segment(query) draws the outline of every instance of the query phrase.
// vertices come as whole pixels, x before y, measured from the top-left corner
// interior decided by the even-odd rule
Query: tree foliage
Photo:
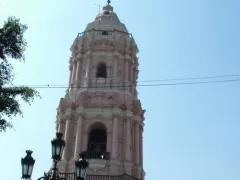
[[[20,20],[14,17],[9,17],[4,23],[3,27],[0,30],[0,132],[6,131],[7,128],[12,128],[13,126],[9,119],[13,116],[18,115],[22,115],[23,113],[21,110],[20,104],[16,98],[19,97],[27,103],[31,104],[35,97],[40,97],[37,91],[29,87],[24,86],[20,87],[13,86],[12,82],[13,80],[13,66],[9,63],[8,58],[9,58],[21,61],[21,60],[25,60],[24,54],[27,44],[24,38],[24,33],[27,29],[26,25],[20,23]]]

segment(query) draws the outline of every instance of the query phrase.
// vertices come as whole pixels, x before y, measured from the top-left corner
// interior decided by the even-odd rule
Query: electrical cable
[[[209,79],[223,78],[234,77],[240,77],[240,75],[236,74],[234,76],[234,74],[232,75],[227,75],[211,76],[195,77],[185,78],[165,79],[150,80],[146,80],[138,81],[139,82],[152,82],[167,81],[174,81],[189,80],[194,80]]]
[[[228,79],[226,80],[222,80],[204,81],[186,82],[168,83],[150,84],[140,84],[136,86],[141,87],[147,87],[164,86],[171,86],[184,85],[188,85],[205,84],[221,83],[234,82],[240,82],[240,79]],[[30,88],[41,89],[45,89],[50,88],[54,89],[63,88],[69,88],[68,86],[61,86],[45,85],[42,85],[38,86],[29,86]],[[95,88],[101,88],[103,87],[94,86],[90,87],[78,86],[71,86],[70,88],[76,88],[80,89],[81,88],[86,88],[90,89]],[[124,85],[118,86],[118,85],[116,86],[110,86],[110,88],[119,87],[130,87],[134,85],[130,85],[126,86]],[[19,87],[17,86],[12,86],[15,87]]]
[[[204,81],[186,82],[169,83],[153,84],[140,84],[136,86],[166,86],[181,85],[200,84],[218,83],[229,82],[233,82],[240,81],[240,79],[224,79],[222,80],[218,80]],[[174,81],[184,81],[189,80],[187,81],[196,80],[203,80],[210,79],[223,78],[236,77],[240,77],[240,75],[236,75],[228,75],[214,76],[196,77],[185,78],[167,79],[149,80],[137,81],[140,82],[147,82],[145,83],[155,82]],[[46,85],[23,85],[33,88],[68,88],[68,86],[67,85],[53,84],[48,84]],[[85,88],[80,86],[78,87],[76,87],[72,86],[72,88]],[[120,86],[116,85],[118,86],[110,86],[113,87],[126,87],[124,86]],[[19,84],[18,86],[14,86],[16,87],[20,86]],[[94,88],[98,88],[96,87],[91,87]]]

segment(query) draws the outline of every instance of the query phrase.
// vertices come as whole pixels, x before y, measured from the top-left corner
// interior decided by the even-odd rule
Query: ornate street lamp
[[[38,180],[67,180],[66,178],[62,178],[57,175],[57,170],[58,172],[57,165],[58,161],[60,161],[62,156],[63,150],[65,146],[65,142],[62,138],[63,133],[56,133],[56,138],[51,141],[52,149],[52,158],[54,163],[54,167],[52,168],[52,172],[47,174],[44,174],[44,176],[37,179]],[[33,151],[29,150],[27,150],[26,153],[27,153],[26,157],[21,159],[22,171],[22,179],[26,180],[30,180],[31,178],[33,168],[35,161],[32,157],[31,155]],[[79,180],[84,180],[86,179],[87,171],[89,165],[90,164],[86,161],[85,156],[82,152],[80,155],[80,159],[77,161],[75,163],[76,173],[75,171],[76,179]]]
[[[52,174],[50,178],[50,180],[55,180],[64,179],[66,178],[59,178],[57,175],[57,165],[58,161],[60,161],[62,156],[63,150],[65,146],[65,142],[62,138],[63,134],[61,133],[56,133],[56,138],[51,141],[52,147],[52,158],[54,163],[54,167],[52,169]]]
[[[52,168],[52,172],[48,174],[43,174],[45,175],[37,180],[39,180],[43,179],[44,180],[67,180],[66,178],[62,178],[57,175],[57,170],[58,172],[57,166],[57,162],[61,160],[63,150],[65,146],[65,142],[62,138],[63,133],[56,133],[56,138],[51,141],[52,147],[52,158],[54,163],[54,167]],[[32,152],[32,151],[29,150],[25,152],[27,153],[26,157],[21,159],[22,169],[22,179],[28,180],[31,179],[32,172],[35,161],[31,156]]]
[[[26,157],[21,159],[22,171],[22,179],[26,179],[26,180],[31,178],[33,168],[35,161],[32,157],[31,155],[33,151],[29,150],[26,151],[27,155],[25,156]]]
[[[65,146],[65,142],[62,138],[63,134],[61,133],[56,133],[56,138],[51,141],[52,147],[52,159],[55,161],[60,161],[62,156],[63,150]]]
[[[87,170],[89,165],[90,164],[86,161],[85,156],[82,152],[80,155],[80,159],[79,160],[75,162],[76,179],[79,180],[85,180],[87,174]]]

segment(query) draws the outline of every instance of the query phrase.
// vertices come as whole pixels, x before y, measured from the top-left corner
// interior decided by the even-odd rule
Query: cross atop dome
[[[110,5],[111,1],[112,0],[107,0],[108,5]]]

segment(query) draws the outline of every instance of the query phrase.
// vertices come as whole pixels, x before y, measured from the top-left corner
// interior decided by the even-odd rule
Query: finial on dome
[[[113,7],[111,5],[110,6],[111,0],[107,0],[107,5],[103,7],[103,12],[108,11],[113,11]]]

